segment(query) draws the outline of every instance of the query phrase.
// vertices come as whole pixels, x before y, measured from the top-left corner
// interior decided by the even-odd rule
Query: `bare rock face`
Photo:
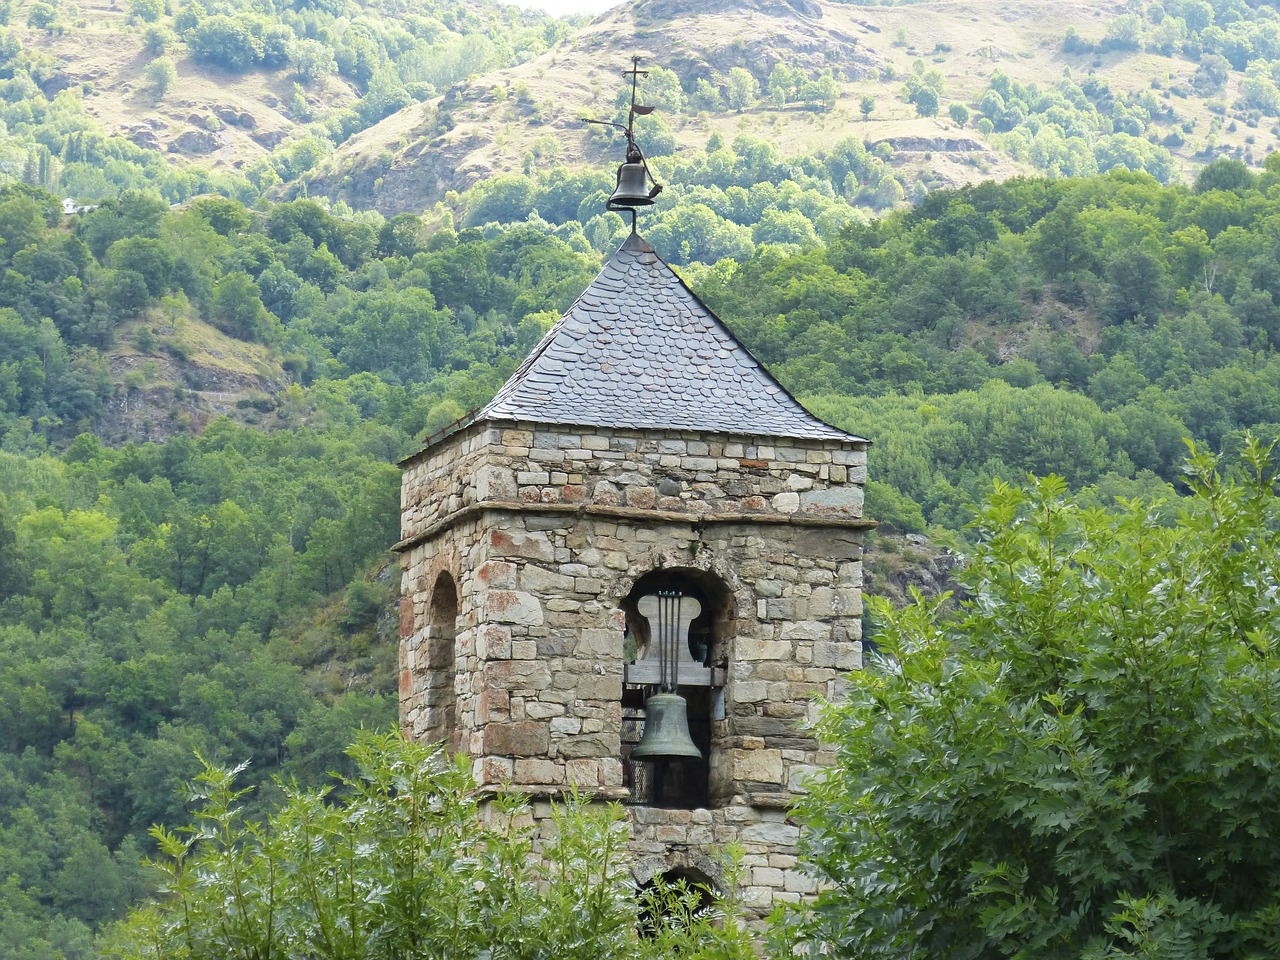
[[[273,149],[287,137],[287,131],[281,130],[271,130],[253,134],[252,139],[260,145],[269,150]]]
[[[181,134],[170,144],[169,151],[202,154],[212,153],[221,146],[221,141],[217,134],[204,130],[187,130]]]
[[[223,105],[214,108],[214,114],[224,125],[235,126],[250,130],[256,127],[256,120],[249,114],[234,107]]]
[[[974,139],[966,137],[936,137],[902,136],[877,140],[875,144],[884,143],[888,145],[896,152],[939,152],[960,153],[981,151],[986,148]]]
[[[822,17],[822,10],[814,0],[699,0],[695,3],[688,0],[646,0],[635,5],[636,20],[668,20],[699,15],[742,13],[767,16],[792,17],[797,15],[817,19]]]
[[[155,132],[149,125],[138,125],[129,129],[125,136],[133,143],[144,149],[159,151],[163,148]]]

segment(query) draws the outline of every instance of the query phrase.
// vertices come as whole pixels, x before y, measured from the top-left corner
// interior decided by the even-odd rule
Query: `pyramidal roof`
[[[828,424],[808,412],[761,365],[655,252],[634,231],[594,280],[475,419],[531,421],[565,425],[652,429],[673,429],[736,434],[866,442]]]

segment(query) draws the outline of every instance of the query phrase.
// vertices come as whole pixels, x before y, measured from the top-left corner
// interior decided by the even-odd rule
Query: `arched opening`
[[[428,713],[428,739],[442,743],[450,753],[457,749],[455,709],[456,649],[458,606],[457,590],[452,576],[447,572],[441,572],[437,578],[431,595],[427,634],[427,681],[426,702]]]
[[[625,781],[631,792],[631,802],[642,805],[688,809],[708,806],[711,790],[712,753],[714,748],[713,721],[723,718],[723,688],[732,613],[731,593],[723,582],[713,575],[697,569],[657,569],[639,578],[621,605],[626,619],[622,753]],[[641,742],[648,718],[646,708],[650,697],[660,689],[661,669],[653,625],[642,610],[653,612],[646,599],[661,593],[677,594],[691,601],[690,610],[696,610],[677,646],[679,658],[677,692],[685,700],[688,734],[702,755],[700,759],[633,760],[630,753]]]
[[[714,910],[720,894],[712,880],[699,870],[691,867],[678,867],[666,871],[642,884],[637,891],[640,904],[639,926],[643,936],[653,937],[661,927],[682,927],[705,918]]]

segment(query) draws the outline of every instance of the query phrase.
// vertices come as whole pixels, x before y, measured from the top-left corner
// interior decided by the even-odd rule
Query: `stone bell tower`
[[[735,841],[746,851],[744,902],[756,914],[809,893],[813,883],[793,868],[798,830],[786,810],[808,774],[829,760],[810,728],[819,697],[838,697],[842,675],[861,664],[862,532],[875,524],[862,518],[867,442],[816,419],[789,395],[637,234],[633,233],[486,408],[403,461],[401,725],[412,738],[441,742],[469,756],[484,790],[522,792],[544,803],[572,786],[627,805],[632,826],[633,870],[640,884],[662,874],[717,884],[716,849]],[[678,692],[687,703],[688,729],[701,758],[667,762],[633,762],[630,752],[642,735],[647,697],[658,685],[657,596],[684,598],[677,618]]]

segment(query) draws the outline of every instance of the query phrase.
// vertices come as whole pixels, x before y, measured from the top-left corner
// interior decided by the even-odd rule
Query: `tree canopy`
[[[108,955],[127,960],[181,958],[220,960],[289,956],[359,960],[484,956],[500,960],[533,960],[544,957],[585,960],[711,956],[728,960],[749,960],[756,955],[739,925],[731,892],[711,910],[702,910],[698,890],[659,883],[650,895],[638,897],[625,854],[628,832],[621,807],[574,800],[550,805],[548,827],[539,840],[522,798],[496,798],[488,811],[482,810],[467,760],[451,761],[438,747],[409,743],[392,733],[362,736],[350,750],[359,770],[338,791],[286,788],[284,803],[262,824],[243,816],[235,771],[208,765],[192,784],[199,804],[193,825],[175,832],[156,828],[165,899],[138,911],[108,939]]]
[[[1068,498],[1064,481],[1051,476],[1022,489],[999,483],[975,522],[979,539],[960,577],[966,591],[959,606],[922,598],[900,611],[874,600],[879,655],[851,678],[849,699],[828,709],[820,730],[837,748],[835,766],[821,775],[800,807],[811,828],[809,853],[827,887],[808,919],[807,933],[847,957],[974,958],[1264,957],[1280,953],[1280,730],[1275,719],[1280,686],[1279,503],[1275,450],[1250,439],[1230,472],[1205,452],[1193,452],[1187,472],[1194,496],[1180,508],[1134,500],[1113,513],[1084,507]]]

